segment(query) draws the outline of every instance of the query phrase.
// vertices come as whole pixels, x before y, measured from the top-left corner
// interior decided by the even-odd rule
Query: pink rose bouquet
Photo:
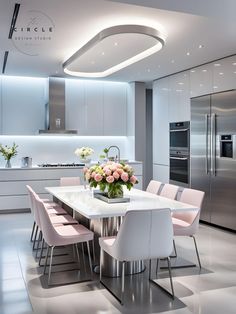
[[[123,187],[124,185],[130,190],[134,185],[138,183],[138,181],[134,174],[132,167],[123,163],[117,163],[109,161],[105,164],[99,164],[92,166],[89,168],[84,168],[84,172],[85,178],[89,183],[90,186],[96,188],[98,185],[100,189],[103,192],[107,190],[107,194],[109,198],[122,197],[123,195]]]

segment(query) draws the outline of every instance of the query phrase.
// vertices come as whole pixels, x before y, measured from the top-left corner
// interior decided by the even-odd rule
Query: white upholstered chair
[[[61,177],[60,180],[60,186],[76,186],[81,184],[80,179],[79,177]]]
[[[171,273],[169,257],[172,251],[173,245],[173,228],[170,209],[153,209],[151,210],[132,210],[127,212],[116,237],[103,237],[99,238],[99,243],[101,248],[100,273],[100,281],[106,288],[106,286],[102,281],[102,250],[114,258],[122,263],[122,290],[120,302],[124,304],[124,287],[125,263],[129,261],[145,260],[149,260],[149,280],[151,280],[150,272],[151,270],[151,259],[157,259],[164,258],[168,260],[170,278],[172,294],[174,298],[174,292]]]
[[[48,278],[48,285],[50,284],[51,272],[52,265],[53,251],[56,246],[62,246],[74,244],[76,245],[77,256],[78,254],[78,250],[77,243],[87,242],[87,247],[89,260],[89,264],[91,273],[91,279],[92,277],[92,267],[91,256],[90,252],[89,241],[93,241],[94,236],[93,232],[88,229],[81,224],[69,225],[61,225],[63,224],[57,225],[53,224],[48,213],[45,205],[40,199],[36,199],[36,207],[37,205],[40,220],[41,228],[44,240],[47,245],[47,249],[44,267],[44,275],[46,272],[47,262],[50,248],[51,249],[50,258]]]
[[[175,200],[173,199],[175,199],[179,189],[179,187],[175,185],[169,184],[165,184],[160,193],[160,196],[166,197],[167,198]]]
[[[146,189],[147,192],[155,194],[158,194],[160,188],[162,184],[161,182],[155,180],[151,180],[148,185]]]
[[[199,226],[199,223],[200,213],[204,197],[204,192],[198,190],[185,188],[182,193],[180,199],[180,201],[197,207],[199,209],[196,211],[184,212],[179,212],[173,213],[172,218],[173,225],[174,231],[174,236],[189,236],[193,238],[197,257],[200,269],[201,267],[201,263],[196,241],[194,235],[197,231]]]

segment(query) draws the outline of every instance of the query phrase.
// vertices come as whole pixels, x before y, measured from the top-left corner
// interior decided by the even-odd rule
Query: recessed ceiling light
[[[197,47],[200,49],[204,47],[205,46],[201,44]]]
[[[201,83],[198,85],[201,87],[204,85]]]
[[[70,75],[82,77],[105,77],[147,57],[159,51],[164,46],[164,36],[158,30],[151,27],[140,25],[118,25],[103,30],[90,40],[67,60],[63,64],[64,72]],[[91,62],[90,64],[91,57],[95,57],[98,50],[105,52],[101,54],[106,56],[106,58],[96,59],[96,67],[91,68]],[[116,54],[114,55],[114,51],[110,51],[110,49],[115,43],[119,43]],[[130,43],[130,48],[126,48],[128,43]]]
[[[150,69],[147,69],[147,72],[150,72]]]
[[[236,66],[236,62],[235,62],[231,64],[234,66]]]
[[[187,52],[186,55],[189,56],[190,56],[190,52]]]
[[[217,89],[219,87],[217,86],[213,86],[214,89]]]
[[[175,61],[176,60],[171,60],[171,63],[174,63]]]
[[[224,73],[222,72],[220,72],[219,75],[224,75]]]
[[[236,71],[232,72],[235,74],[236,74]]]
[[[118,43],[116,42],[115,41],[114,46],[118,46]]]
[[[105,52],[100,53],[104,56],[105,54]]]
[[[177,83],[180,85],[184,85],[184,83],[182,82]]]
[[[196,71],[194,70],[189,71],[192,73],[193,73]]]
[[[207,72],[207,70],[205,69],[203,69],[202,72]]]
[[[221,66],[221,64],[219,63],[215,63],[214,66],[217,67]]]

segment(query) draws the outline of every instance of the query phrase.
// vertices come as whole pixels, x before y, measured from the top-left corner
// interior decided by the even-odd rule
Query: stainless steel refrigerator
[[[217,225],[231,229],[236,231],[236,91],[229,91],[193,98],[191,100],[191,114],[190,137],[190,187],[205,191],[206,195],[201,213],[201,220]]]

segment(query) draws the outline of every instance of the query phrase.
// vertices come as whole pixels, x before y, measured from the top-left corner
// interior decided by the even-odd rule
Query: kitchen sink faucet
[[[118,152],[118,154],[116,157],[116,161],[120,162],[120,150],[118,146],[112,145],[114,146],[111,146],[108,148],[107,157],[109,160],[108,155],[108,154],[111,148],[116,148]],[[117,161],[117,157],[118,155],[118,160]]]

